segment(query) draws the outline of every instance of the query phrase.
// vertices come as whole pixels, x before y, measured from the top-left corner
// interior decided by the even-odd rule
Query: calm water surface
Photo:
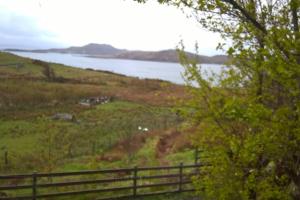
[[[142,78],[150,78],[166,80],[171,82],[180,84],[184,84],[184,81],[182,77],[184,70],[180,64],[176,63],[159,62],[141,61],[133,60],[115,59],[92,58],[79,55],[70,54],[50,53],[41,53],[19,52],[10,52],[20,56],[46,61],[63,64],[75,67],[84,68],[89,68],[109,71],[130,76]],[[217,64],[201,64],[202,70],[210,72],[219,73],[221,72],[222,66]]]

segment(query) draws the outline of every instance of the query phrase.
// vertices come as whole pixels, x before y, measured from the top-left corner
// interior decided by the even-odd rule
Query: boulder
[[[59,120],[70,121],[74,121],[76,120],[74,115],[66,113],[57,113],[51,117],[53,118],[51,119],[55,120]]]

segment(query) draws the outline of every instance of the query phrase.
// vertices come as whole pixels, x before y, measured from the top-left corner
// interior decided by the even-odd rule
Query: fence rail
[[[200,164],[188,165],[184,165],[182,164],[175,166],[145,167],[140,167],[117,169],[98,170],[70,172],[48,173],[19,174],[15,175],[0,175],[0,200],[23,200],[30,199],[34,200],[48,198],[76,195],[96,194],[103,196],[97,200],[107,200],[114,199],[131,198],[165,194],[174,193],[189,192],[194,191],[192,184],[191,177],[195,176],[199,173]],[[118,176],[111,178],[103,177],[103,175]],[[59,178],[63,180],[53,182],[53,178]],[[94,187],[86,189],[86,187],[90,186]],[[158,188],[154,192],[152,188]],[[147,189],[149,190],[146,192],[141,190]],[[159,172],[161,174],[152,174]],[[122,185],[115,186],[118,183]],[[85,187],[83,190],[80,186]],[[74,178],[70,181],[70,177]],[[27,192],[19,192],[19,190]],[[67,190],[71,187],[71,190]]]

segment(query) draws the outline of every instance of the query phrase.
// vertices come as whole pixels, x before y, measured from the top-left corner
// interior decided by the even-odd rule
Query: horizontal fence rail
[[[165,194],[187,192],[195,191],[193,190],[191,178],[198,175],[200,164],[188,165],[184,165],[182,164],[175,166],[143,167],[139,167],[118,169],[96,170],[71,172],[47,173],[19,174],[15,175],[0,175],[0,200],[24,200],[29,199],[33,200],[76,195],[87,195],[91,194],[95,195],[86,199],[108,200],[113,199],[131,198]]]

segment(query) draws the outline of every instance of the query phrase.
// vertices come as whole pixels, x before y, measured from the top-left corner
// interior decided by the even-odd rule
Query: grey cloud
[[[61,46],[52,40],[54,40],[54,35],[40,28],[34,19],[28,16],[24,16],[2,10],[0,10],[0,49],[7,48],[19,48],[28,49],[43,48],[56,47]]]
[[[8,35],[0,33],[0,41],[1,39],[0,45],[0,49],[10,48],[27,49],[38,49],[57,47],[61,47],[61,45],[55,42],[49,41],[49,40],[38,37],[32,37],[17,35]]]

